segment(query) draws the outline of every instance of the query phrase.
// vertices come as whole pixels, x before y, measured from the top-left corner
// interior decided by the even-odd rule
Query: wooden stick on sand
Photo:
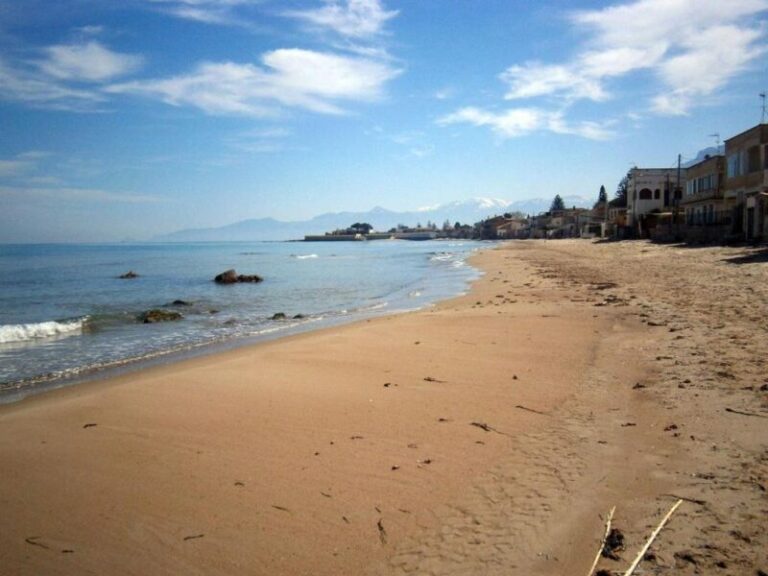
[[[598,563],[605,545],[607,538],[610,533],[611,523],[616,507],[614,506],[610,511],[606,521],[605,529],[605,533],[602,539],[595,558],[593,563],[587,575],[588,576],[592,576],[593,573]]]
[[[631,576],[634,571],[661,530],[678,507],[684,502],[680,498],[671,508],[651,535],[629,568],[624,574],[624,576]]]

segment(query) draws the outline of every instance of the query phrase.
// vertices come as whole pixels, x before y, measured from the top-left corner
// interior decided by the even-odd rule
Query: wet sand
[[[596,244],[588,241],[513,242],[474,257],[486,274],[468,294],[428,310],[324,330],[56,391],[0,408],[0,568],[8,574],[586,574],[599,544],[606,512],[617,505],[614,523],[626,537],[620,560],[601,559],[600,569],[625,570],[650,531],[679,496],[687,499],[653,546],[654,557],[641,565],[644,574],[753,574],[766,569],[768,406],[765,382],[768,257],[751,249],[661,247],[643,243]]]

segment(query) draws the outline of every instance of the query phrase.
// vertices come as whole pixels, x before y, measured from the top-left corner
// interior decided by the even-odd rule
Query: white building
[[[633,228],[644,236],[643,221],[647,215],[653,212],[659,213],[672,211],[682,196],[682,190],[686,177],[686,170],[674,168],[635,168],[630,169],[627,196],[627,225]]]

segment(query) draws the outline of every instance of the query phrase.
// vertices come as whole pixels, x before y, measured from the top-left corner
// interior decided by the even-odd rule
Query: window
[[[639,191],[639,199],[642,200],[651,200],[652,198],[652,191],[649,189],[645,188]],[[658,194],[658,189],[657,192]]]
[[[760,150],[759,146],[753,146],[748,149],[747,154],[747,173],[751,173],[756,172],[760,170]]]
[[[654,192],[654,199],[658,200],[659,198],[660,200],[660,189],[656,189]]]
[[[742,175],[742,151],[737,151],[727,156],[727,178],[733,178]]]
[[[696,192],[696,180],[692,179],[693,180],[688,180],[686,183],[686,195],[689,196],[694,195]]]

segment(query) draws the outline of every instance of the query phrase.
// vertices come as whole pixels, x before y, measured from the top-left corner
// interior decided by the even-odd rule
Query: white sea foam
[[[27,341],[77,333],[81,332],[86,319],[79,319],[63,322],[52,321],[37,323],[4,325],[0,325],[0,344]]]
[[[300,255],[293,255],[293,257],[300,260],[309,259],[314,259],[319,257],[318,254],[314,254]]]

